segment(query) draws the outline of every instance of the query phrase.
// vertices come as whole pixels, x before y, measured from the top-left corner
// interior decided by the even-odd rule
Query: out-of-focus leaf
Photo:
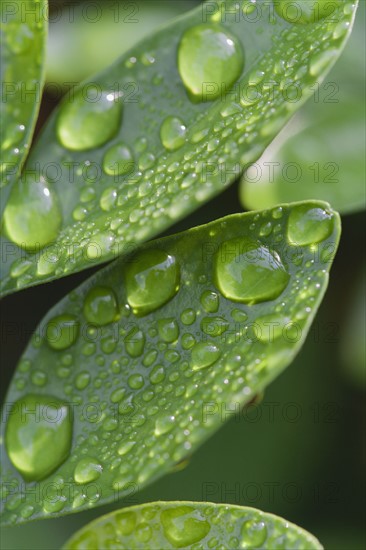
[[[100,271],[56,305],[40,323],[18,366],[6,399],[1,434],[3,461],[4,510],[2,516],[4,523],[15,523],[37,518],[61,515],[99,505],[130,494],[168,472],[218,429],[227,416],[225,411],[248,402],[274,379],[291,362],[303,343],[327,286],[329,269],[337,247],[340,233],[339,216],[322,202],[305,202],[279,206],[269,211],[233,215],[189,231],[149,243]],[[36,411],[38,422],[26,411]]]
[[[87,548],[100,549],[108,547],[112,541],[114,550],[139,550],[150,549],[169,550],[179,548],[196,548],[198,544],[202,548],[218,547],[223,549],[228,548],[254,548],[267,549],[280,548],[284,550],[321,550],[323,547],[315,537],[303,529],[277,516],[253,508],[203,502],[156,502],[122,509],[98,518],[81,529],[65,544],[64,550],[83,550]]]
[[[47,32],[47,0],[16,0],[1,3],[1,19],[0,23],[1,37],[0,72],[1,76],[0,113],[1,122],[0,139],[1,160],[0,169],[0,215],[4,209],[11,187],[19,178],[21,170],[29,149],[40,104],[44,78],[44,57]]]
[[[143,41],[109,68],[67,96],[51,118],[28,161],[25,177],[16,189],[4,223],[2,281],[1,289],[4,294],[65,275],[108,260],[123,252],[131,244],[149,239],[189,213],[230,184],[250,162],[255,161],[291,116],[311,94],[315,83],[322,80],[339,55],[350,33],[357,4],[350,0],[334,3],[335,10],[328,17],[309,24],[291,23],[281,18],[268,0],[240,3],[230,0],[213,3],[207,2]],[[36,250],[53,242],[40,255]],[[187,89],[195,95],[195,101],[189,99]],[[27,218],[22,215],[26,203]],[[180,71],[177,62],[179,49]]]
[[[365,209],[366,203],[365,180],[366,165],[364,152],[366,148],[366,141],[364,128],[365,106],[364,68],[366,61],[364,42],[365,2],[362,2],[355,23],[351,38],[339,60],[322,86],[314,85],[314,97],[293,119],[274,141],[261,158],[242,178],[240,193],[243,205],[249,209],[268,208],[280,202],[311,199],[326,200],[338,211],[345,214]]]

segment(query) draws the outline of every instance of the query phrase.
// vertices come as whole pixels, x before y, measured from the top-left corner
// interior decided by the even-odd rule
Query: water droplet
[[[129,452],[136,444],[136,442],[134,441],[126,441],[122,443],[121,443],[117,451],[120,456],[123,456],[129,453]]]
[[[333,13],[337,6],[342,0],[334,0],[330,3],[329,0],[276,0],[275,4],[275,9],[279,16],[291,23],[306,24],[315,22],[328,16]]]
[[[84,88],[76,92],[74,96],[70,96],[63,104],[58,117],[56,129],[58,138],[61,144],[68,149],[78,151],[93,149],[103,144],[113,137],[117,132],[120,125],[122,110],[122,104],[114,93],[97,90],[99,97],[92,100],[85,95]]]
[[[213,342],[208,341],[206,342],[201,342],[195,345],[192,350],[191,361],[191,366],[193,370],[198,370],[209,367],[215,363],[219,359],[221,355],[221,351],[217,345]]]
[[[139,357],[143,354],[144,350],[145,342],[145,336],[142,331],[138,330],[138,327],[133,327],[127,334],[125,338],[125,344],[126,352],[132,357]]]
[[[117,193],[116,189],[112,188],[108,188],[103,191],[103,192],[100,199],[100,205],[103,211],[110,211],[115,205],[117,198]]]
[[[207,313],[214,313],[218,311],[219,305],[219,297],[217,293],[212,291],[204,291],[201,296],[200,301],[204,309]]]
[[[218,25],[202,24],[188,30],[183,34],[178,51],[178,66],[180,75],[185,86],[193,97],[201,101],[211,101],[216,99],[220,96],[222,86],[229,88],[239,77],[242,71],[244,63],[243,51],[238,40],[224,28]]]
[[[19,246],[24,248],[30,251],[42,248],[57,238],[62,222],[61,211],[57,195],[41,176],[38,180],[32,173],[27,175],[19,179],[13,187],[3,214],[4,229],[9,239]]]
[[[173,317],[168,319],[158,320],[158,328],[159,336],[163,341],[167,343],[171,343],[177,340],[179,335],[179,328],[177,323]]]
[[[114,321],[116,317],[118,309],[116,296],[111,289],[103,287],[93,287],[88,293],[84,302],[83,313],[88,322],[101,326],[106,325]]]
[[[128,146],[121,142],[111,147],[105,154],[103,160],[103,169],[106,174],[113,176],[122,175],[127,174],[133,171],[135,166],[133,154],[131,150]]]
[[[162,143],[167,150],[173,151],[178,149],[183,146],[187,129],[183,122],[178,118],[171,116],[165,119],[160,129],[160,136]]]
[[[240,548],[247,549],[257,548],[261,548],[265,542],[267,538],[267,529],[265,523],[261,521],[249,520],[243,523],[241,531],[241,541]]]
[[[285,289],[289,281],[290,277],[285,269],[279,256],[276,252],[270,250],[259,242],[247,237],[240,237],[222,243],[214,261],[215,268],[214,276],[216,286],[227,299],[238,302],[253,304],[277,298]]]
[[[88,457],[83,457],[77,464],[74,471],[74,479],[77,484],[85,484],[94,481],[99,478],[103,470],[102,466],[96,459]]]
[[[207,536],[210,530],[210,525],[207,521],[198,519],[195,517],[189,516],[195,512],[195,509],[189,506],[175,506],[161,512],[161,521],[166,539],[176,548],[181,548],[190,546],[200,541]]]
[[[212,317],[203,317],[201,321],[201,328],[204,333],[210,336],[214,337],[219,336],[225,332],[229,328],[229,324],[223,317],[217,316]]]
[[[10,412],[5,434],[7,452],[11,461],[26,481],[38,481],[45,478],[58,468],[69,455],[72,439],[72,417],[70,408],[67,404],[53,396],[30,394],[15,402]]]
[[[129,385],[131,389],[141,389],[144,385],[144,377],[139,374],[132,374],[128,379],[128,385]]]
[[[127,296],[127,300],[136,315],[145,315],[157,309],[166,303],[178,292],[180,275],[178,265],[174,257],[161,250],[145,250],[130,260],[130,263],[126,266],[125,275]]]
[[[190,308],[189,308],[185,310],[184,310],[181,315],[181,320],[183,324],[188,326],[193,324],[196,318],[196,314],[194,310]]]
[[[322,208],[304,204],[293,208],[288,219],[288,228],[287,230],[289,242],[292,244],[300,246],[308,245],[318,243],[330,236],[333,230],[334,220],[332,213]]]
[[[338,50],[331,50],[327,49],[316,54],[311,57],[309,64],[309,70],[311,75],[315,77],[319,76],[336,58],[338,55]]]
[[[48,345],[55,350],[64,350],[71,346],[77,339],[79,332],[79,323],[75,316],[67,314],[63,314],[51,319],[48,323],[46,329],[46,337]]]
[[[123,536],[127,536],[132,534],[135,529],[137,520],[135,512],[121,512],[116,515],[116,522],[119,530]],[[92,548],[97,547],[97,544]]]
[[[175,424],[176,419],[174,415],[170,415],[166,416],[162,416],[158,418],[157,419],[155,423],[155,434],[158,435],[162,435],[167,433],[170,432],[173,428]]]
[[[80,373],[79,373],[76,378],[75,383],[76,388],[80,391],[84,389],[89,385],[91,377],[89,373],[85,371]]]

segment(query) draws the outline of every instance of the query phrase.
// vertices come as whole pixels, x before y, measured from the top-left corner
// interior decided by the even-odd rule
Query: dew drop
[[[163,342],[171,343],[177,340],[179,335],[179,328],[177,323],[173,317],[168,319],[158,320],[158,328],[159,336]]]
[[[85,484],[94,481],[99,478],[103,470],[102,465],[96,459],[88,457],[83,457],[77,464],[74,471],[74,479],[77,484]]]
[[[157,419],[155,423],[155,435],[162,435],[167,433],[171,431],[173,428],[175,424],[176,419],[174,415],[169,415],[167,416],[162,416],[158,418]]]
[[[16,244],[31,252],[36,249],[42,248],[57,238],[62,222],[61,210],[59,204],[58,197],[52,189],[46,182],[43,177],[39,178],[29,174],[17,181],[11,191],[3,216],[4,229],[7,236]]]
[[[134,257],[126,267],[125,272],[125,278],[128,304],[133,308],[134,315],[145,315],[157,309],[169,301],[178,292],[180,275],[178,265],[174,257],[161,250],[144,250]]]
[[[112,188],[108,188],[103,191],[103,192],[100,199],[100,205],[102,210],[106,211],[110,211],[115,205],[117,198],[117,193],[116,189]]]
[[[204,309],[207,313],[214,313],[218,311],[219,305],[219,297],[217,293],[212,291],[204,291],[200,297],[200,301]]]
[[[267,529],[265,523],[261,521],[249,520],[243,523],[241,531],[241,541],[240,548],[247,549],[257,548],[261,548],[265,542],[267,538]]]
[[[230,87],[239,77],[242,71],[244,63],[244,57],[242,48],[238,40],[224,28],[215,24],[201,24],[187,30],[183,35],[179,45],[178,54],[178,66],[180,75],[185,86],[190,94],[199,101],[213,101],[221,95],[221,86]]]
[[[8,418],[5,437],[7,452],[12,463],[21,474],[26,481],[38,481],[47,477],[62,464],[69,454],[72,441],[72,415],[68,404],[53,396],[29,394],[14,403]]]
[[[172,116],[168,116],[164,121],[160,129],[160,136],[162,143],[167,150],[172,151],[176,150],[183,146],[185,142],[185,137],[187,129],[183,122],[178,118]]]
[[[210,530],[210,525],[207,521],[198,519],[195,517],[190,516],[194,511],[193,507],[185,506],[178,506],[176,507],[167,509],[162,511],[160,517],[166,539],[176,548],[181,548],[190,546],[200,541],[207,536]]]
[[[292,209],[288,221],[288,227],[287,229],[288,239],[291,244],[302,246],[318,243],[330,236],[333,230],[334,220],[333,214],[322,208],[309,205],[300,205]]]
[[[290,23],[303,24],[313,23],[328,16],[333,13],[342,0],[334,0],[330,3],[329,0],[276,0],[275,4],[275,9],[279,16]]]
[[[84,315],[87,321],[93,324],[100,326],[106,325],[114,321],[117,315],[118,309],[116,296],[111,289],[104,287],[95,287],[90,290],[85,298],[83,310]]]
[[[113,93],[105,91],[99,92],[99,96],[94,102],[85,96],[84,90],[79,90],[73,97],[69,97],[64,103],[59,114],[56,127],[57,136],[61,144],[69,150],[80,151],[92,149],[104,144],[116,134],[120,125],[122,110],[122,105],[118,97]]]
[[[63,314],[51,319],[48,323],[46,329],[46,339],[48,344],[52,349],[59,350],[63,350],[69,348],[77,339],[79,332],[79,323],[75,316],[67,314]]]
[[[259,242],[247,237],[242,237],[223,242],[214,259],[214,278],[216,286],[227,299],[237,302],[253,304],[277,298],[285,289],[289,281],[290,277],[284,267],[280,258],[276,252],[272,252]]]
[[[206,368],[212,365],[219,359],[221,355],[221,351],[217,345],[213,342],[208,341],[206,342],[201,342],[195,345],[192,350],[191,359],[191,366],[193,370],[198,370]]]
[[[121,142],[121,143],[115,145],[108,149],[104,156],[103,161],[103,169],[106,174],[113,176],[122,175],[127,174],[133,171],[135,166],[133,154],[131,150],[128,146]]]
[[[210,336],[214,337],[219,336],[225,332],[229,328],[229,324],[223,317],[217,316],[212,317],[203,317],[201,321],[201,328],[204,333]]]

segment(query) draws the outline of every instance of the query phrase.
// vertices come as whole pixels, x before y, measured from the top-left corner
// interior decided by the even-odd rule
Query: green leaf
[[[121,509],[100,517],[81,529],[67,541],[63,550],[81,550],[87,548],[99,549],[108,547],[113,539],[113,549],[119,550],[152,549],[166,550],[180,548],[204,548],[218,547],[223,548],[297,549],[306,550],[314,549],[321,550],[323,547],[315,537],[303,529],[279,517],[253,508],[203,502],[179,501],[175,502],[155,502]]]
[[[1,90],[0,104],[1,134],[0,146],[1,152],[0,213],[2,213],[12,186],[19,178],[24,161],[27,157],[39,109],[44,79],[44,58],[47,33],[48,7],[47,0],[15,0],[11,2],[4,2],[1,6],[1,52],[0,56]]]
[[[365,108],[363,75],[365,62],[364,37],[365,3],[361,3],[350,40],[342,56],[321,87],[313,87],[316,92],[312,99],[273,142],[258,162],[243,176],[241,184],[241,199],[244,206],[249,209],[268,208],[280,202],[315,199],[328,201],[336,210],[346,214],[365,209],[366,203],[364,176],[366,169],[364,152],[366,145],[364,128]]]
[[[340,53],[350,32],[357,3],[351,0],[334,3],[335,11],[325,18],[310,24],[290,23],[282,18],[267,0],[239,3],[233,0],[222,0],[214,4],[209,2],[181,17],[135,47],[109,68],[66,98],[51,117],[27,164],[28,179],[21,183],[5,226],[6,232],[17,243],[24,243],[25,251],[3,238],[2,289],[3,294],[65,275],[111,259],[135,244],[151,238],[223,190],[252,162],[256,160],[286,122],[311,94],[315,82],[321,81]],[[27,219],[22,216],[22,205],[34,184],[38,194]],[[202,87],[209,101],[191,100],[185,87],[199,96]],[[44,246],[47,240],[54,243],[43,255],[37,252],[37,242]],[[222,38],[217,26],[225,33],[228,60],[223,59]],[[34,181],[41,175],[48,176],[48,183]],[[107,175],[102,166],[110,173],[117,169],[124,174]],[[244,67],[241,71],[240,50],[243,50]],[[229,14],[234,9],[239,10],[238,17]],[[220,43],[213,61],[210,55]],[[184,84],[177,67],[178,56]],[[58,209],[59,215],[49,214]],[[82,100],[83,93],[90,101]],[[197,60],[191,63],[190,55]]]
[[[170,471],[219,428],[225,419],[260,392],[291,362],[303,343],[327,286],[329,269],[338,244],[340,229],[339,216],[322,202],[305,202],[279,206],[269,211],[233,215],[200,227],[144,245],[98,272],[55,306],[40,323],[19,363],[6,399],[2,426],[3,484],[5,488],[3,522],[10,523],[60,515],[99,505],[130,494]]]

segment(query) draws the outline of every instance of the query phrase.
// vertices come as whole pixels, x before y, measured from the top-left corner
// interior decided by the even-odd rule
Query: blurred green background
[[[194,454],[185,468],[169,475],[129,499],[64,518],[39,522],[2,531],[0,547],[6,549],[58,549],[72,533],[92,519],[122,506],[157,500],[206,500],[253,506],[285,517],[314,533],[328,550],[365,549],[365,379],[365,293],[364,289],[365,257],[365,224],[362,212],[343,217],[343,236],[331,275],[329,288],[306,344],[293,364],[267,390],[262,402],[243,411],[241,415],[224,424],[220,431]],[[93,22],[95,2],[72,3],[72,10],[67,2],[50,2],[51,14],[46,92],[43,100],[38,130],[59,100],[67,82],[76,82],[104,67],[158,25],[198,4],[195,0],[125,0],[116,13],[116,2],[100,1],[102,17]],[[48,309],[69,291],[88,277],[93,269],[47,285],[27,290],[4,299],[2,305],[1,355],[4,366],[1,373],[1,391],[3,399],[16,364],[31,333]],[[325,122],[322,134],[332,141],[336,135],[341,144],[344,121],[361,120],[364,115],[362,101],[353,102],[357,116],[348,117],[349,100],[342,101],[342,85],[357,71],[358,89],[348,88],[347,97],[364,95],[364,75],[359,73],[364,57],[365,1],[361,0],[354,33],[342,58],[335,69],[340,77],[340,101],[332,111],[332,121],[328,136]],[[239,200],[239,181],[223,194],[172,228],[169,234],[242,210]],[[353,162],[351,173],[342,173],[341,185],[351,189],[354,178],[365,184],[364,164]],[[330,160],[328,151],[320,149],[314,152],[313,162],[342,161],[342,155]],[[360,132],[347,132],[348,149],[359,150]],[[313,105],[310,100],[300,117],[314,120]]]

